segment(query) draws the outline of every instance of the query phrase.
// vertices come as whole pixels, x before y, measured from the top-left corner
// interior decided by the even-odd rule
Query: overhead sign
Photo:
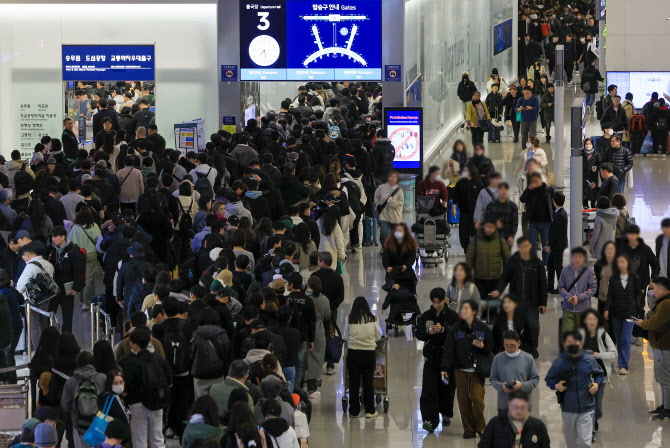
[[[422,166],[422,108],[405,107],[385,108],[385,126],[387,133],[392,145],[395,149],[395,157],[393,161],[393,169],[420,171]]]
[[[385,81],[390,82],[401,82],[401,65],[385,65]]]
[[[288,80],[303,81],[317,80],[366,81],[382,81],[381,60],[381,0],[343,0],[325,3],[308,0],[240,0],[240,79],[244,81]]]
[[[238,74],[237,65],[221,65],[221,81],[228,82],[238,81]]]
[[[100,81],[117,81],[121,80],[148,81],[155,80],[155,62],[153,45],[62,45],[62,72],[64,81],[77,81],[81,80]]]

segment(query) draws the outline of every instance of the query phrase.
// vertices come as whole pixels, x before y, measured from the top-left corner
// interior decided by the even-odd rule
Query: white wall
[[[158,131],[166,138],[169,147],[174,145],[173,124],[197,118],[205,118],[206,136],[220,128],[218,121],[218,84],[216,4],[153,4],[149,5],[93,4],[80,5],[66,4],[0,4],[0,153],[7,158],[13,149],[19,149],[19,104],[28,101],[37,101],[56,106],[56,117],[47,121],[47,133],[60,137],[64,110],[61,56],[61,44],[155,44],[156,103]]]
[[[607,2],[606,17],[606,65],[607,71],[670,71],[670,60],[667,47],[670,40],[670,21],[665,20],[670,16],[670,0],[615,0]]]

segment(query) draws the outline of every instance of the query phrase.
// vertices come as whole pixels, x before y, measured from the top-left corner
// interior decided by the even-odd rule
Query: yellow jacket
[[[474,103],[470,102],[467,107],[466,116],[466,120],[471,123],[472,127],[479,127],[479,119]],[[483,106],[486,118],[489,122],[491,119],[488,109],[485,103],[482,100],[481,105]]]

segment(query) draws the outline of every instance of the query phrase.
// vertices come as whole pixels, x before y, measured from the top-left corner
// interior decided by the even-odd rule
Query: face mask
[[[463,76],[462,79],[463,81],[467,81],[468,80],[468,76]]]
[[[608,129],[607,133],[609,134],[607,135],[611,135],[609,136],[613,135],[613,131],[612,129]]]
[[[473,98],[473,104],[479,104],[481,100],[474,100]]]
[[[507,356],[511,358],[515,358],[519,356],[521,351],[519,350],[515,351],[517,352],[511,353],[505,352]]]
[[[404,233],[400,231],[395,231],[394,234],[395,239],[400,240],[402,240],[404,237]]]
[[[588,152],[589,151],[593,149],[593,145],[589,144],[587,144],[586,146],[585,144],[585,148]]]
[[[112,390],[114,394],[119,395],[123,393],[124,391],[124,384],[116,384],[112,385]]]
[[[579,353],[580,349],[580,346],[577,344],[571,344],[566,347],[567,352],[571,355],[575,355]]]
[[[532,147],[532,144],[529,142],[526,143],[526,148],[529,149]]]
[[[582,37],[580,40],[581,43],[584,43],[585,41],[584,37],[583,39]]]
[[[463,170],[465,171],[462,171],[462,177],[467,177],[469,176],[469,172],[467,170]]]

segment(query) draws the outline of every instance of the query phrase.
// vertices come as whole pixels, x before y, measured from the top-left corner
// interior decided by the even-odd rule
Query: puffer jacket
[[[640,324],[641,328],[649,332],[649,345],[653,348],[661,350],[670,350],[670,293],[668,295],[655,299],[654,308],[648,314],[646,319]]]
[[[626,286],[624,288],[619,274],[615,274],[610,278],[607,297],[606,308],[612,316],[621,319],[626,319],[632,316],[637,316],[638,303],[641,293],[641,285],[639,277],[635,274],[631,273],[628,278]]]
[[[591,382],[596,382],[603,388],[604,377],[604,373],[593,356],[585,354],[583,349],[576,358],[572,358],[567,352],[564,352],[554,361],[545,378],[545,382],[550,389],[554,390],[557,383],[556,379],[569,373],[569,378],[566,383],[567,389],[564,393],[564,399],[561,405],[562,412],[577,413],[585,413],[594,410],[595,406],[595,397],[587,391]]]
[[[613,172],[617,179],[623,179],[626,173],[632,169],[633,165],[633,161],[631,151],[627,148],[621,146],[620,148],[616,149],[610,147],[605,153],[603,160],[603,163],[607,162],[613,164]]]
[[[193,341],[191,348],[193,362],[191,372],[195,378],[202,379],[213,379],[223,377],[228,371],[232,358],[232,345],[230,340],[224,329],[217,325],[204,325],[197,328],[194,334]]]
[[[471,327],[463,320],[458,320],[449,330],[445,339],[444,351],[441,363],[441,371],[451,371],[457,369],[466,369],[473,368],[476,354],[483,355],[487,355],[494,350],[494,342],[492,332],[486,324],[478,320],[474,320]],[[472,344],[473,339],[484,339],[484,347],[480,349]]]
[[[388,138],[377,138],[373,152],[373,156],[375,160],[377,168],[375,174],[379,179],[385,180],[389,172],[393,170],[393,161],[395,157],[395,150]]]
[[[483,229],[480,229],[477,236],[472,239],[468,247],[467,253],[466,262],[473,270],[475,279],[483,280],[500,279],[502,274],[504,264],[510,257],[510,250],[508,245],[499,235],[497,229],[490,237],[485,235]]]
[[[387,203],[379,217],[379,221],[384,221],[395,224],[402,222],[402,213],[404,202],[404,194],[402,189],[399,185],[391,186],[388,182],[378,187],[374,194],[374,199],[375,205],[381,205],[394,190],[398,187],[398,190],[389,203]]]
[[[602,250],[607,242],[615,240],[615,234],[617,219],[619,215],[619,210],[613,206],[607,209],[598,209],[596,212],[596,217],[594,223],[594,228],[589,245],[593,250],[591,255],[593,258],[600,259]]]
[[[15,199],[23,199],[29,197],[31,194],[27,193],[18,197],[16,195],[16,191],[14,183],[16,172],[21,168],[24,163],[27,165],[25,169],[34,179],[35,175],[31,169],[29,163],[22,160],[10,160],[4,165],[3,170],[6,174],[8,178],[9,184],[9,188],[11,188]]]

